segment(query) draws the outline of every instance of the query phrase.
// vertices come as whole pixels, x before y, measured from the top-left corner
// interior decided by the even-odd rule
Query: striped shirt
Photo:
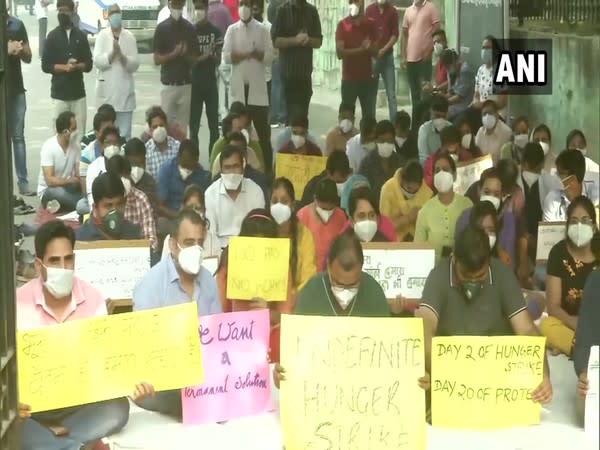
[[[169,136],[167,138],[167,148],[165,152],[161,151],[152,138],[146,142],[146,172],[156,180],[161,166],[164,162],[178,154],[180,142]]]
[[[158,245],[155,222],[152,208],[147,196],[144,192],[134,187],[133,186],[126,198],[126,203],[124,215],[125,219],[141,227],[143,238],[150,241],[152,248],[156,250]]]

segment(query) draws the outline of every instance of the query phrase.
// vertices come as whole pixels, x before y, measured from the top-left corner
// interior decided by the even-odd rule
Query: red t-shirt
[[[439,85],[447,81],[447,71],[445,67],[441,62],[441,58],[440,60],[439,58],[435,66],[435,75],[436,85]]]
[[[231,14],[232,19],[232,23],[238,22],[239,18],[239,14],[238,10],[239,2],[238,0],[223,0],[223,4],[228,8]]]
[[[345,49],[354,49],[360,47],[365,39],[370,39],[372,43],[376,43],[377,38],[373,21],[368,18],[363,16],[357,25],[352,17],[347,17],[339,22],[336,31],[336,41],[342,41]],[[342,77],[344,81],[366,81],[372,78],[372,57],[370,53],[366,51],[352,56],[347,56],[342,58]]]
[[[388,3],[384,4],[382,8],[376,3],[373,3],[366,8],[365,12],[365,16],[373,21],[377,36],[377,44],[378,48],[381,48],[387,44],[392,36],[399,37],[399,23],[398,14],[395,7]],[[389,53],[393,51],[393,46],[386,52]]]

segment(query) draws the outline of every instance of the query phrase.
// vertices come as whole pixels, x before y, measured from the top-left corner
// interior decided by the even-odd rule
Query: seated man
[[[170,257],[164,258],[149,271],[134,289],[133,298],[133,307],[134,311],[146,310],[181,304],[192,301],[197,303],[199,316],[221,313],[222,308],[218,293],[216,282],[210,272],[202,266],[203,248],[207,231],[206,222],[198,213],[192,210],[187,209],[180,212],[174,221],[169,242]],[[153,397],[137,403],[143,408],[172,416],[181,419],[182,414],[181,395],[181,389],[159,392]]]
[[[359,123],[360,133],[347,141],[346,152],[350,166],[353,172],[357,173],[360,167],[362,160],[370,153],[376,149],[376,129],[377,123],[374,117],[364,116]]]
[[[338,196],[338,201],[337,206],[340,206],[340,201],[345,184],[352,173],[347,155],[344,152],[331,152],[327,160],[325,170],[320,174],[308,181],[303,193],[302,199],[299,203],[298,208],[301,208],[310,204],[314,201],[315,192],[320,181],[326,178],[332,179],[336,184]]]
[[[115,125],[116,119],[116,112],[113,106],[109,104],[103,104],[97,109],[96,114],[99,114],[104,117],[107,122],[110,121],[110,125]],[[95,126],[94,129],[87,132],[82,139],[81,144],[81,149],[82,151],[98,137]]]
[[[158,181],[158,197],[162,210],[168,219],[174,219],[182,205],[186,187],[193,184],[200,186],[203,190],[207,189],[211,181],[210,173],[202,168],[198,161],[199,157],[199,147],[190,140],[183,140],[180,145],[178,155],[166,161],[162,166],[159,172]]]
[[[500,158],[500,151],[502,146],[510,142],[513,135],[512,129],[499,118],[496,103],[492,100],[487,100],[483,102],[482,111],[482,126],[478,131],[475,138],[475,142],[484,155],[491,154],[495,164]]]
[[[86,186],[85,181],[87,174],[88,166],[95,160],[102,155],[102,146],[100,140],[102,131],[109,126],[114,126],[114,123],[109,115],[105,113],[97,112],[93,119],[94,133],[94,139],[81,151],[80,170],[80,175],[82,191],[85,191]]]
[[[355,121],[355,107],[351,105],[346,105],[342,103],[339,107],[338,124],[327,133],[326,140],[326,149],[325,153],[328,155],[335,151],[345,151],[349,139],[357,135],[358,131],[354,125]]]
[[[157,187],[155,179],[146,172],[146,150],[145,146],[141,140],[137,138],[133,138],[127,142],[124,148],[125,155],[131,166],[131,177],[134,187],[144,192],[148,198],[153,209],[155,218],[157,218],[160,211],[157,196]]]
[[[292,128],[288,120],[288,124],[279,132],[275,138],[275,145],[273,146],[273,150],[274,154],[278,153],[280,150],[286,146],[286,144],[290,142],[292,134]],[[317,138],[309,131],[307,134],[306,139],[312,143],[316,146],[319,146]]]
[[[238,235],[243,220],[249,212],[256,208],[265,208],[265,199],[261,188],[253,181],[244,177],[244,152],[240,147],[229,145],[220,153],[221,177],[212,183],[205,193],[206,211],[206,216],[210,224],[211,229],[221,241],[221,247],[227,246],[230,237]]]
[[[166,126],[167,135],[177,141],[181,141],[187,138],[187,130],[183,128],[177,123],[172,123],[168,122]],[[150,126],[146,126],[145,130],[144,130],[140,136],[140,140],[145,144],[154,137],[152,135],[152,130]],[[154,105],[147,110],[145,114],[146,122],[148,122],[149,116],[153,114],[157,110],[163,110],[159,105]]]
[[[465,61],[452,49],[445,49],[440,56],[442,63],[450,75],[447,92],[445,95],[448,101],[449,106],[448,111],[448,119],[452,121],[468,109],[474,97],[475,83],[475,74],[469,64]]]
[[[433,172],[435,163],[441,154],[447,151],[455,162],[463,162],[473,159],[472,153],[462,147],[460,133],[457,127],[452,125],[445,128],[440,132],[441,146],[436,152],[428,156],[423,168],[425,181],[430,188],[433,188]]]
[[[158,250],[158,244],[155,219],[151,205],[145,193],[135,187],[131,179],[131,166],[128,160],[124,157],[120,155],[114,155],[106,164],[107,173],[116,175],[121,178],[125,191],[126,203],[124,213],[124,219],[136,225],[141,228],[143,238],[149,240],[154,251]]]
[[[76,232],[77,240],[84,241],[131,239],[129,240],[142,239],[142,232],[140,227],[132,223],[124,218],[124,212],[126,204],[125,193],[125,189],[120,177],[114,174],[103,173],[94,180],[92,187],[93,201],[93,205],[90,217]]]
[[[396,134],[395,142],[396,144],[396,150],[401,157],[406,160],[416,158],[418,157],[418,150],[416,134],[411,127],[411,116],[405,111],[402,110],[397,112],[394,123]]]
[[[225,136],[224,143],[234,145],[242,145],[246,153],[246,165],[251,167],[258,172],[264,173],[264,168],[254,148],[250,145],[249,145],[246,137],[249,133],[243,133],[239,131],[230,131]],[[212,176],[215,177],[220,173],[220,162],[218,157],[214,159],[211,170]]]
[[[321,149],[314,143],[307,139],[309,125],[307,116],[296,115],[291,118],[290,123],[292,133],[289,140],[277,153],[313,156],[322,156]]]
[[[536,336],[540,335],[529,314],[517,279],[510,268],[499,260],[492,257],[488,236],[482,228],[468,227],[456,240],[453,255],[440,261],[428,276],[423,292],[422,301],[414,315],[423,319],[425,334],[426,365],[430,372],[431,364],[431,348],[432,338],[436,336],[504,336],[509,335]],[[552,400],[552,390],[547,359],[545,357],[543,381],[532,393],[532,400],[544,404]]]
[[[73,230],[61,221],[55,220],[46,223],[40,227],[35,236],[36,265],[40,275],[16,290],[16,309],[17,329],[21,331],[41,328],[73,321],[107,315],[106,302],[99,291],[74,275],[75,256],[74,252],[75,236]],[[29,406],[21,405],[20,416],[28,416],[23,423],[20,432],[22,449],[27,450],[50,449],[78,449],[87,444],[92,444],[98,440],[120,431],[128,423],[129,413],[129,402],[125,397],[29,415]],[[147,396],[153,395],[153,387],[145,383],[140,383],[135,389],[135,401],[141,401]],[[64,427],[67,435],[56,436],[47,426]]]
[[[43,144],[40,155],[40,168],[37,191],[42,207],[46,208],[50,201],[58,202],[52,210],[56,212],[61,211],[66,212],[75,210],[77,203],[82,196],[79,173],[80,150],[76,141],[77,133],[77,122],[73,113],[66,111],[58,116],[55,123],[57,134]]]
[[[146,142],[146,170],[156,181],[161,166],[165,161],[177,155],[181,141],[175,139],[167,134],[167,117],[164,111],[160,107],[156,106],[148,110],[147,119],[147,125],[153,137]]]
[[[447,120],[449,106],[447,99],[439,95],[434,95],[431,100],[430,105],[431,119],[423,123],[418,130],[418,155],[420,163],[424,165],[428,157],[437,151],[441,146],[441,141],[440,134],[443,129],[453,124]]]

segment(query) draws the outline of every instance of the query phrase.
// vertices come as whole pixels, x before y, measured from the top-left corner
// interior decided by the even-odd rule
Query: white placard
[[[592,346],[590,350],[590,355],[587,374],[588,378],[588,392],[585,401],[585,432],[592,442],[596,444],[597,449],[600,443],[599,428],[599,398],[600,394],[599,383],[600,369],[599,350],[599,346]]]
[[[98,289],[108,299],[131,299],[134,287],[150,269],[150,246],[148,241],[98,241],[94,242],[78,242],[75,251],[75,272],[77,276]]]
[[[540,222],[538,225],[538,233],[536,255],[536,262],[546,262],[552,247],[565,238],[566,232],[566,222]]]
[[[427,278],[435,263],[435,250],[427,245],[412,243],[370,243],[363,245],[364,262],[363,270],[375,278],[382,287],[387,298],[396,298],[399,294],[408,299],[420,299]]]
[[[454,192],[464,195],[472,184],[480,180],[481,174],[487,169],[493,167],[493,161],[491,155],[488,154],[481,157],[468,161],[457,163],[457,178],[454,184]]]

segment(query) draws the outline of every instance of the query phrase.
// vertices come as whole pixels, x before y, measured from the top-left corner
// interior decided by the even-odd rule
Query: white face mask
[[[241,132],[244,137],[246,141],[246,144],[249,145],[250,141],[250,135],[248,131],[249,130],[243,129],[242,128]]]
[[[390,143],[378,143],[377,146],[379,156],[386,159],[390,157],[391,157],[392,153],[394,152],[395,148],[394,144]]]
[[[523,179],[527,185],[527,186],[531,188],[539,179],[540,178],[540,174],[532,172],[527,171],[523,171],[522,174]]]
[[[282,203],[275,203],[270,206],[270,211],[273,218],[278,225],[280,225],[286,222],[291,218],[292,212],[290,206]]]
[[[342,193],[346,183],[345,182],[343,183],[336,183],[336,186],[338,197],[340,197],[341,199]]]
[[[514,136],[514,143],[517,147],[521,148],[524,148],[527,143],[529,142],[529,138],[527,134],[518,134]]]
[[[499,198],[493,196],[487,195],[481,195],[480,197],[480,201],[487,201],[491,203],[497,211],[498,211],[501,202]]]
[[[470,133],[468,133],[463,136],[462,135],[461,143],[462,147],[466,149],[469,149],[471,145],[472,138],[472,134]]]
[[[434,55],[439,57],[443,51],[444,50],[444,46],[441,43],[437,42],[435,43],[434,44]]]
[[[171,17],[176,21],[178,21],[182,16],[183,11],[182,9],[178,9],[170,8]]]
[[[357,295],[358,291],[358,288],[352,288],[348,289],[335,286],[332,286],[332,292],[334,296],[342,308],[346,309],[348,306]]]
[[[410,192],[405,189],[402,186],[401,189],[402,193],[407,200],[409,200],[415,197],[416,193],[417,192]]]
[[[240,19],[245,22],[249,21],[251,17],[251,8],[245,5],[241,5],[243,6],[239,6],[238,11]]]
[[[137,184],[141,179],[143,176],[145,171],[143,167],[133,166],[131,172],[131,177],[133,181],[133,182]]]
[[[438,192],[443,193],[447,193],[451,191],[453,187],[454,181],[453,174],[442,170],[435,174],[434,179],[434,186]]]
[[[358,6],[354,3],[350,5],[349,10],[349,14],[351,17],[355,17],[358,16],[360,10]]]
[[[594,234],[594,229],[591,225],[579,223],[575,224],[568,225],[567,235],[574,245],[579,248],[584,247],[590,243],[592,239]]]
[[[377,222],[372,220],[365,220],[358,222],[354,223],[353,227],[356,234],[361,241],[366,242],[370,242],[376,234],[377,230]]]
[[[104,156],[105,160],[107,160],[120,153],[120,150],[118,146],[114,145],[108,145],[104,150]]]
[[[493,128],[496,124],[497,120],[495,116],[489,113],[482,116],[482,123],[485,128],[489,130]]]
[[[582,148],[584,149],[580,148],[575,149],[577,150],[583,154],[585,156],[587,152],[588,151],[584,148]]]
[[[56,298],[63,298],[72,293],[74,278],[74,270],[69,269],[48,267],[44,266],[46,269],[47,279],[44,283],[44,285],[49,292]]]
[[[323,209],[318,206],[316,206],[316,211],[319,216],[324,223],[328,223],[332,216],[334,211],[332,210],[327,210]]]
[[[344,133],[345,134],[351,131],[353,127],[353,124],[351,120],[347,119],[342,119],[339,124],[339,127],[343,134]]]
[[[304,136],[294,134],[291,136],[291,140],[295,148],[298,149],[304,146],[306,142]]]
[[[204,9],[196,9],[194,13],[194,23],[198,23],[204,21],[204,20],[206,17],[206,10]]]
[[[541,147],[543,151],[545,156],[549,153],[550,149],[550,145],[548,143],[541,141],[540,140],[539,144]]]
[[[201,267],[203,256],[203,250],[201,246],[195,245],[186,248],[182,248],[179,244],[177,244],[180,250],[178,257],[178,262],[181,269],[185,272],[191,275],[197,275],[199,272]]]
[[[370,152],[376,149],[376,147],[377,147],[375,142],[367,142],[369,143],[364,143],[362,146],[365,151]]]
[[[153,130],[152,135],[153,140],[158,144],[161,144],[165,142],[167,138],[167,131],[165,127],[158,127]]]
[[[128,178],[122,177],[121,180],[123,184],[125,191],[125,196],[129,195],[129,194],[131,191],[132,187],[132,183]]]
[[[489,241],[490,249],[493,249],[496,243],[496,240],[497,238],[495,234],[490,234],[488,235]]]
[[[191,175],[193,171],[182,167],[180,166],[178,166],[179,173],[183,181],[184,181]]]
[[[432,123],[435,129],[439,132],[444,128],[446,127],[446,120],[442,118],[436,118],[432,120]]]
[[[243,178],[243,174],[235,173],[228,173],[226,174],[222,174],[221,177],[226,190],[237,190],[241,183]]]
[[[400,149],[403,146],[406,141],[407,138],[397,136],[395,139],[396,144]]]

